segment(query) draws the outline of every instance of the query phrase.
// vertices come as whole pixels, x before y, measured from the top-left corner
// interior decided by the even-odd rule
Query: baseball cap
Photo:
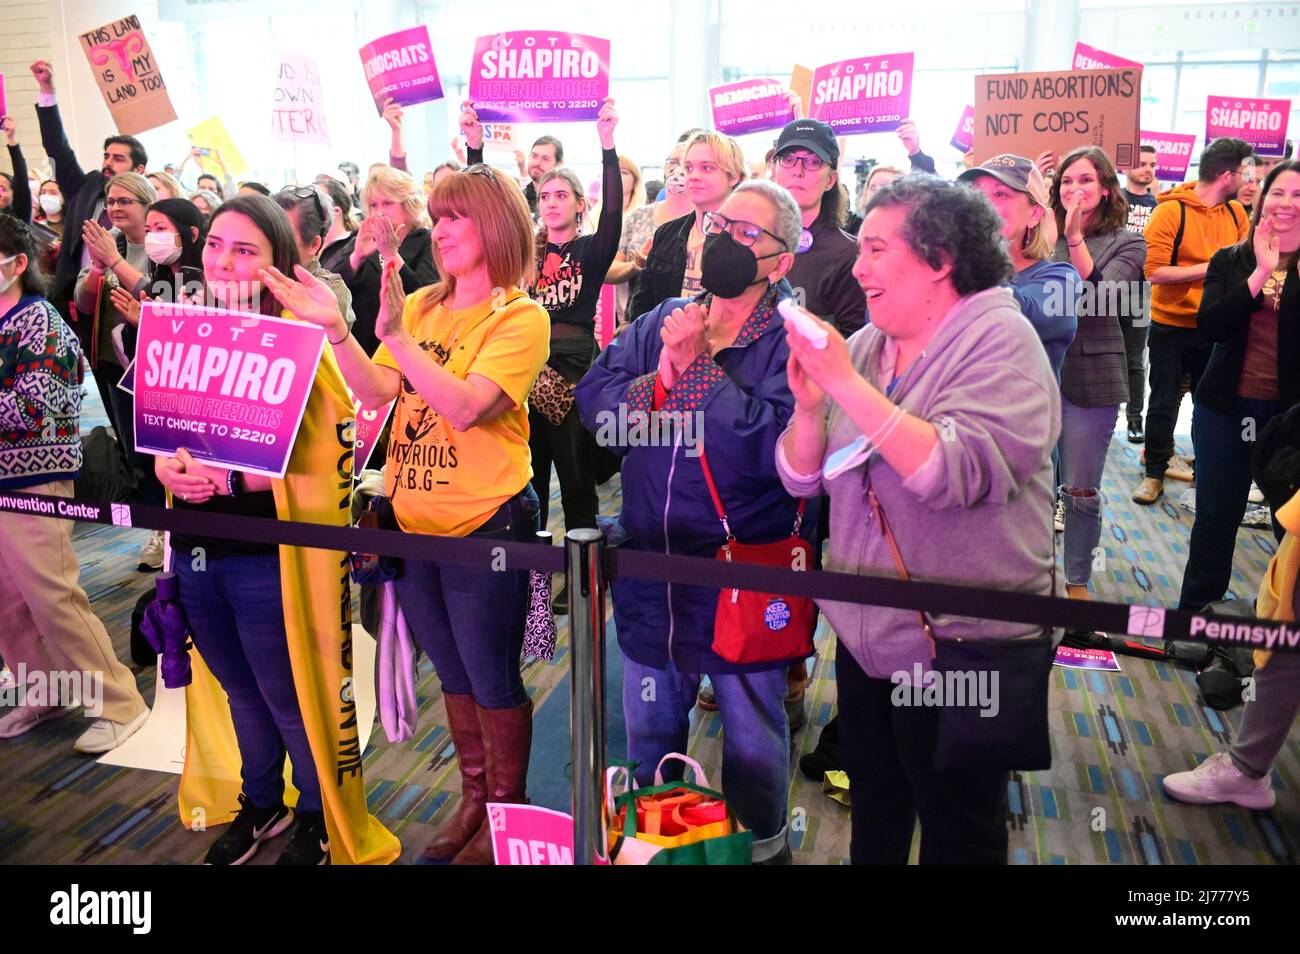
[[[790,149],[797,148],[806,149],[834,167],[839,162],[839,148],[833,131],[830,126],[820,121],[811,119],[798,119],[787,124],[782,130],[775,147],[775,154],[779,155]]]
[[[969,182],[982,175],[992,176],[1011,188],[1026,194],[1035,202],[1045,208],[1050,208],[1049,190],[1041,173],[1031,160],[1014,154],[1000,154],[989,159],[980,165],[964,171],[956,179],[960,182]]]

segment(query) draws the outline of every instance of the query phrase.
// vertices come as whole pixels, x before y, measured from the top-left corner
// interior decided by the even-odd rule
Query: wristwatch
[[[229,496],[233,496],[240,492],[243,488],[242,473],[232,469],[227,471],[227,488]],[[238,482],[239,489],[235,489]]]

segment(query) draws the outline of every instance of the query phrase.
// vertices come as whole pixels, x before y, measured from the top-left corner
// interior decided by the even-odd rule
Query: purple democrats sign
[[[789,99],[789,90],[782,84],[771,78],[756,78],[722,85],[710,88],[709,96],[714,128],[718,131],[733,136],[781,128],[796,117]]]
[[[384,100],[390,97],[403,107],[444,98],[430,43],[427,27],[419,26],[381,37],[363,46],[359,52],[366,78],[377,109],[382,113]]]

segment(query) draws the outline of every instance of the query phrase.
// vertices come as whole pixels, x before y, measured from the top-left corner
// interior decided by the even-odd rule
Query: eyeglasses
[[[782,238],[756,224],[746,221],[729,219],[716,212],[705,212],[703,219],[703,231],[705,235],[717,235],[727,230],[737,243],[745,247],[753,247],[764,233],[779,242],[788,250],[789,246]]]
[[[806,172],[817,172],[827,163],[819,157],[814,155],[797,155],[793,153],[783,153],[776,158],[779,163],[783,168],[792,169],[801,164]]]
[[[141,200],[133,198],[111,198],[105,200],[105,207],[110,209],[120,207],[125,208],[132,204],[144,204]]]
[[[323,199],[317,189],[309,187],[286,186],[279,191],[283,195],[288,195],[300,200],[313,199],[317,211],[322,219],[327,222],[331,219]]]

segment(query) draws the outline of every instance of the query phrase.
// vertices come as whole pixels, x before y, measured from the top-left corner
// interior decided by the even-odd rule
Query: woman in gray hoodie
[[[778,445],[777,465],[787,490],[796,497],[827,493],[831,499],[829,570],[896,578],[896,563],[877,513],[884,512],[910,578],[1035,594],[1053,593],[1052,466],[1050,454],[1060,430],[1060,392],[1043,346],[1003,282],[1011,270],[998,216],[982,194],[932,177],[908,176],[880,190],[867,206],[854,273],[867,298],[873,322],[846,342],[824,321],[828,346],[818,350],[791,327],[788,373],[797,411]],[[916,817],[921,818],[921,863],[1006,863],[1006,772],[987,770],[938,771],[933,767],[939,708],[913,707],[918,693],[900,690],[926,682],[932,648],[915,611],[828,601],[821,604],[838,636],[837,679],[842,757],[852,783],[852,862],[906,864]],[[930,614],[938,639],[1013,639],[1039,633],[1034,626]],[[839,452],[864,436],[869,453],[845,461]]]

